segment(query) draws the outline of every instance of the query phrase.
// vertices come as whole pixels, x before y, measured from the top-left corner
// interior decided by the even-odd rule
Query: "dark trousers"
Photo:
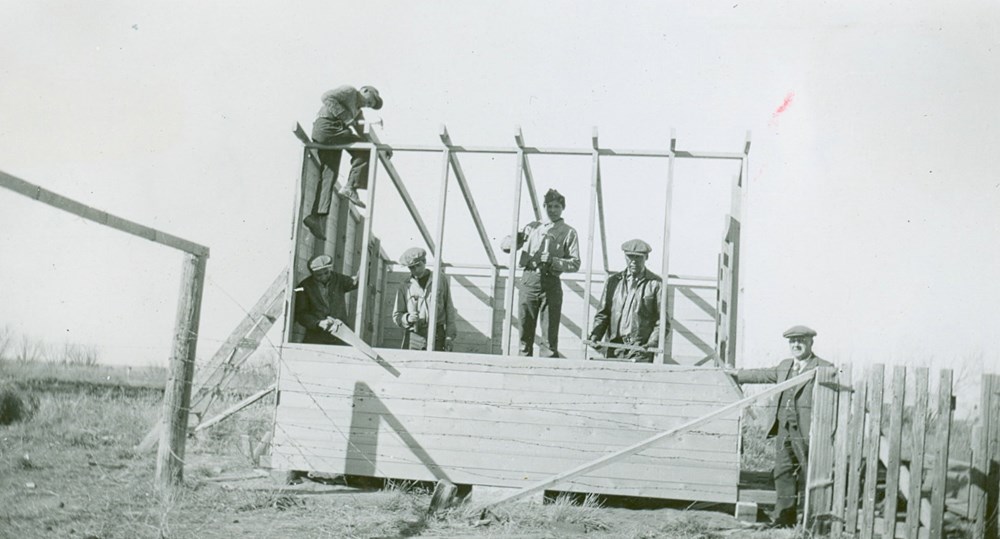
[[[427,338],[426,331],[424,335],[413,331],[408,331],[408,344],[407,349],[412,350],[427,350]],[[434,351],[443,351],[445,344],[445,326],[438,326],[435,336],[435,342]]]
[[[795,423],[782,421],[776,438],[775,455],[775,463],[773,474],[777,498],[773,518],[787,524],[795,524],[798,505],[798,495],[804,496],[806,485],[808,446],[805,438]]]
[[[318,155],[321,163],[332,171],[332,176],[328,176],[321,171],[321,179],[317,184],[311,213],[323,215],[328,214],[332,203],[334,186],[339,174],[339,169],[343,150],[319,150]],[[342,122],[331,120],[327,118],[317,118],[313,125],[312,138],[315,143],[327,145],[337,145],[368,141],[344,126]],[[351,157],[351,169],[345,186],[357,189],[367,189],[370,151],[362,148],[362,150],[349,150]]]
[[[559,276],[555,274],[545,274],[535,271],[525,271],[519,284],[520,356],[533,356],[533,351],[536,327],[541,316],[542,334],[542,355],[546,357],[558,355],[558,339],[563,293]]]

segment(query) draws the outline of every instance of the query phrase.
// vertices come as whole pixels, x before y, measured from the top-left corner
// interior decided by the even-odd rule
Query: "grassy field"
[[[158,415],[162,395],[153,382],[134,384],[103,368],[0,361],[0,386],[24,396],[31,417],[0,428],[0,538],[134,538],[325,537],[336,538],[411,537],[586,537],[707,539],[719,537],[788,538],[797,536],[793,531],[763,531],[749,528],[724,512],[665,507],[641,510],[602,506],[596,501],[563,498],[547,504],[514,504],[481,521],[479,508],[463,504],[432,517],[426,514],[431,499],[426,485],[389,483],[361,488],[338,481],[327,484],[306,480],[299,484],[283,485],[252,466],[247,440],[258,440],[268,428],[271,404],[264,400],[187,443],[185,483],[173,496],[161,497],[153,487],[154,455],[136,453],[134,448]]]

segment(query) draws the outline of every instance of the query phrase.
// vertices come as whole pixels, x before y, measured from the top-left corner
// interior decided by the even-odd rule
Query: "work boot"
[[[309,230],[313,236],[321,240],[327,240],[324,232],[325,224],[325,215],[317,214],[311,214],[304,218],[303,223]]]
[[[360,199],[357,193],[356,189],[349,187],[343,187],[339,192],[340,195],[346,198],[349,202],[362,208],[366,207],[365,203]]]

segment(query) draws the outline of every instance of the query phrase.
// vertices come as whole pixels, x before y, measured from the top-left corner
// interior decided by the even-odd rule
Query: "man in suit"
[[[640,239],[633,239],[621,244],[627,260],[626,270],[610,275],[605,284],[601,299],[601,305],[595,314],[590,339],[596,345],[607,334],[608,343],[632,347],[626,348],[606,347],[605,356],[623,358],[638,362],[650,363],[653,359],[653,349],[658,348],[659,338],[662,278],[646,269],[646,261],[651,250],[650,245]]]
[[[776,527],[792,527],[796,525],[798,506],[805,493],[809,435],[811,423],[813,383],[811,379],[807,383],[784,391],[780,394],[773,412],[767,437],[776,439],[775,453],[774,478],[777,500],[772,518],[772,525]],[[776,367],[727,371],[740,383],[780,383],[810,370],[822,367],[834,367],[831,363],[816,356],[812,350],[816,331],[806,326],[796,325],[784,332],[783,336],[788,339],[792,357],[782,360]]]
[[[303,343],[318,344],[347,345],[341,340],[333,335],[348,318],[346,294],[358,287],[357,276],[352,277],[332,271],[333,261],[329,255],[321,254],[311,259],[308,265],[311,275],[303,280],[295,291],[295,320],[307,329]]]

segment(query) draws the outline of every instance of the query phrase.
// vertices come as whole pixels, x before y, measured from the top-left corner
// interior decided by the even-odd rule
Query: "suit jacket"
[[[311,276],[303,280],[295,291],[295,320],[307,329],[303,343],[322,344],[338,344],[342,342],[319,327],[319,322],[330,316],[342,321],[350,327],[353,321],[348,320],[346,293],[356,289],[358,285],[356,280],[352,277],[334,272],[324,294],[324,288]]]
[[[813,382],[810,382],[782,392],[772,413],[771,425],[767,435],[769,438],[777,435],[779,427],[779,411],[788,404],[788,399],[794,399],[794,406],[798,420],[799,430],[808,438],[811,425]],[[737,372],[736,378],[739,383],[781,383],[803,372],[821,367],[834,367],[831,363],[814,355],[807,360],[801,372],[797,373],[792,372],[795,360],[791,358],[784,359],[776,367],[757,369],[742,369]]]
[[[612,342],[620,337],[629,337],[630,342],[649,347],[657,347],[659,343],[659,334],[662,280],[659,276],[645,269],[637,287],[635,299],[631,305],[631,325],[621,333],[619,327],[627,297],[624,281],[626,275],[625,271],[612,274],[607,280],[601,298],[601,306],[595,314],[590,340],[599,341],[606,333]]]

